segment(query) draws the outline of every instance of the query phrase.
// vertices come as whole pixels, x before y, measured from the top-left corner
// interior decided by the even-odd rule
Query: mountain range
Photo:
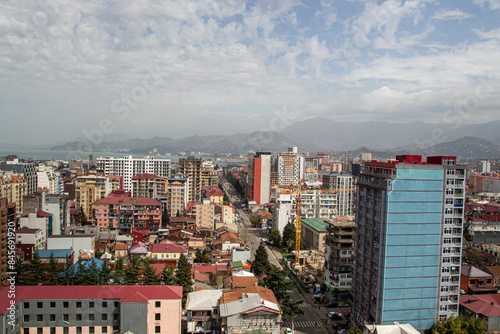
[[[300,152],[346,152],[350,155],[362,150],[372,152],[374,156],[393,156],[394,152],[401,153],[430,155],[437,154],[457,155],[464,159],[475,158],[496,158],[500,155],[498,149],[500,142],[500,121],[472,125],[442,124],[432,124],[419,122],[407,123],[365,122],[337,122],[324,118],[317,117],[292,124],[277,131],[260,131],[227,135],[192,136],[178,139],[166,137],[156,137],[148,139],[139,138],[103,141],[97,144],[92,144],[82,138],[74,141],[50,147],[54,150],[75,150],[87,148],[97,151],[126,152],[134,154],[146,154],[156,149],[157,153],[202,152],[215,154],[228,153],[245,153],[249,151],[285,151],[291,145],[297,146]]]

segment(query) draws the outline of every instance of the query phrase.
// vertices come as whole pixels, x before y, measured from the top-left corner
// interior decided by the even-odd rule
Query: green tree
[[[264,286],[273,291],[275,296],[278,301],[283,312],[283,321],[284,321],[297,315],[302,312],[299,306],[300,302],[295,302],[291,300],[286,290],[291,290],[295,288],[294,282],[289,279],[286,273],[275,266],[270,266],[266,276],[260,283],[261,286]]]
[[[22,279],[26,285],[36,285],[40,283],[44,283],[46,281],[45,276],[45,265],[41,261],[40,256],[36,250],[33,254],[31,259],[26,266],[26,270]]]
[[[208,257],[206,249],[205,248],[202,252],[199,248],[198,250],[197,248],[194,261],[196,263],[211,263],[210,258]]]
[[[140,260],[137,256],[133,256],[131,262],[126,270],[125,269],[124,278],[125,284],[129,285],[133,285],[139,283],[141,271]]]
[[[356,326],[351,327],[348,331],[348,334],[363,334],[363,331]]]
[[[82,206],[77,211],[74,217],[75,223],[75,224],[79,226],[83,226],[87,225],[87,217]]]
[[[183,304],[184,306],[187,299],[187,293],[191,292],[193,283],[191,277],[191,266],[188,261],[186,256],[182,253],[177,263],[176,276],[176,284],[183,286]]]
[[[165,209],[162,214],[161,221],[161,227],[163,228],[167,228],[167,225],[168,227],[170,221],[170,217],[168,211]]]
[[[87,267],[83,276],[83,285],[97,285],[99,281],[100,268],[99,267],[96,262],[94,258],[91,258],[87,263]]]
[[[288,223],[284,228],[283,232],[282,241],[282,248],[283,248],[289,251],[294,248],[296,237],[296,229],[295,224],[291,223]]]
[[[113,281],[113,283],[118,285],[123,283],[124,281],[124,271],[123,260],[122,258],[118,258],[116,261],[114,271],[110,274],[111,278]]]
[[[104,262],[100,270],[98,279],[99,283],[99,285],[108,285],[110,281],[110,271],[107,264]]]
[[[16,270],[14,271],[18,274],[15,277],[16,281],[16,285],[27,285],[25,281],[28,271],[28,264],[24,262],[20,256],[19,255],[16,259],[15,266]]]
[[[269,235],[269,240],[274,246],[279,247],[281,246],[281,236],[280,231],[276,229],[277,230],[272,230],[270,234]]]
[[[57,264],[57,261],[54,257],[52,252],[49,258],[49,262],[47,266],[46,264],[46,269],[45,280],[44,284],[49,285],[57,285],[59,281],[59,274],[61,271]]]
[[[159,285],[161,280],[160,279],[157,274],[155,269],[150,264],[150,260],[151,259],[147,258],[142,261],[142,271],[143,275],[141,280],[143,285]]]
[[[261,244],[260,244],[255,253],[255,259],[253,267],[254,274],[257,276],[261,276],[266,273],[269,269],[270,268],[270,264],[268,258],[268,254],[266,248]]]
[[[486,334],[487,332],[481,319],[476,319],[472,316],[468,318],[463,316],[462,314],[457,317],[451,317],[444,321],[439,321],[435,323],[431,331],[432,334]]]
[[[254,215],[251,219],[251,223],[253,227],[254,225],[254,227],[258,225],[259,223],[259,218],[255,216]]]
[[[162,271],[161,279],[161,283],[165,285],[175,285],[176,283],[176,279],[174,275],[175,268],[172,266],[167,267],[166,265],[165,265]]]

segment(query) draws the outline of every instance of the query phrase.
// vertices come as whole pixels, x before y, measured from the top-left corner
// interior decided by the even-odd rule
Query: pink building
[[[151,334],[156,333],[173,333],[177,334],[181,332],[181,316],[182,286],[155,285],[109,286],[15,286],[15,296],[8,298],[9,286],[0,287],[0,333],[29,333],[82,334],[123,333],[127,332]],[[11,319],[14,326],[9,325]]]
[[[119,229],[125,232],[129,232],[133,229],[148,230],[155,233],[159,228],[161,223],[162,207],[161,201],[149,198],[141,197],[115,197],[109,196],[105,198],[94,202],[92,206],[95,216],[94,221],[101,230],[114,230]]]

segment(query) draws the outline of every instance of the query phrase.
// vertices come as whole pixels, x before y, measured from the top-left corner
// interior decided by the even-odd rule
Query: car
[[[288,328],[285,329],[285,333],[288,334],[292,334],[292,332],[291,328],[286,327]]]
[[[338,307],[338,303],[334,302],[330,302],[326,304],[326,307],[329,308],[333,308]]]
[[[338,334],[347,334],[348,332],[348,330],[343,328],[341,329],[340,329],[335,333]]]
[[[328,317],[334,320],[341,320],[342,318],[342,314],[337,312],[329,312],[328,315]]]
[[[349,304],[344,302],[341,302],[337,305],[340,307],[349,307]]]

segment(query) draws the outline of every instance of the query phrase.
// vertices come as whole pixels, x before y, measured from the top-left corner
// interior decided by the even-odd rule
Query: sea
[[[20,158],[25,159],[32,159],[37,161],[56,160],[60,160],[67,161],[75,159],[88,159],[89,155],[89,151],[59,151],[45,150],[23,149],[0,149],[0,160],[9,155],[16,155]],[[173,162],[178,162],[179,158],[183,158],[183,156],[162,155],[154,154],[147,155],[141,154],[134,154],[119,152],[121,153],[113,152],[93,152],[94,161],[100,157],[126,157],[131,155],[135,158],[139,158],[147,156],[158,158],[164,158],[169,159]]]

